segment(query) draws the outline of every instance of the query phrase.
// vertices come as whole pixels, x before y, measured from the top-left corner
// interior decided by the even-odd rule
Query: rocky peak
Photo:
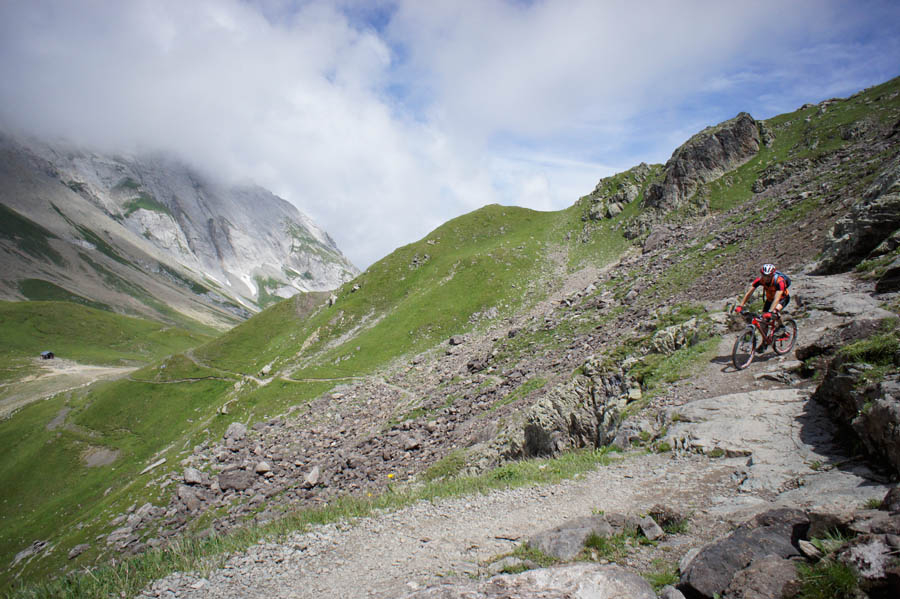
[[[700,186],[747,162],[759,151],[761,141],[760,124],[747,113],[742,112],[735,117],[718,125],[706,128],[677,149],[666,163],[662,182],[652,184],[647,191],[643,203],[644,208],[663,213],[684,207]]]

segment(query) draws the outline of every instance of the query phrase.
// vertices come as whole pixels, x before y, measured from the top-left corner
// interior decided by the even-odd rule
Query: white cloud
[[[322,223],[352,260],[363,267],[455,216],[491,202],[560,210],[591,189],[600,177],[643,161],[664,161],[676,146],[702,126],[734,115],[738,110],[765,111],[877,82],[896,74],[900,53],[890,22],[899,12],[891,3],[871,2],[862,11],[841,2],[643,2],[456,0],[452,1],[276,0],[135,0],[129,2],[40,0],[0,3],[0,118],[21,128],[109,148],[158,148],[176,151],[208,170],[265,184]],[[875,33],[862,43],[861,31]]]

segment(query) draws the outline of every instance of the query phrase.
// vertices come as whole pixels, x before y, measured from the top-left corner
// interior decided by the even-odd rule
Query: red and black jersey
[[[780,290],[783,296],[789,295],[789,289],[783,277],[778,275],[772,277],[772,280],[768,286],[763,282],[762,277],[757,277],[751,284],[753,288],[755,288],[761,285],[764,287],[766,299],[768,301],[772,301],[777,291]]]

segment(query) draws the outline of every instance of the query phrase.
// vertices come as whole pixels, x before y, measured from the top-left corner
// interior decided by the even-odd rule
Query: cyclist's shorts
[[[780,301],[783,309],[789,304],[791,297],[788,295],[784,295]],[[769,312],[772,305],[772,300],[768,300],[764,302],[763,312]]]

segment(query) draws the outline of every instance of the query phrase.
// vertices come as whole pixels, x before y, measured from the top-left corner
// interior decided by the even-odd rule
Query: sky
[[[699,130],[745,111],[763,119],[832,97],[843,97],[900,75],[900,2],[817,0],[733,2],[709,1],[521,0],[0,0],[0,127],[113,152],[168,151],[219,179],[260,184],[291,202],[323,226],[353,263],[364,269],[398,247],[416,241],[447,220],[492,203],[560,211],[593,190],[598,180],[642,162],[664,163],[678,146]]]

